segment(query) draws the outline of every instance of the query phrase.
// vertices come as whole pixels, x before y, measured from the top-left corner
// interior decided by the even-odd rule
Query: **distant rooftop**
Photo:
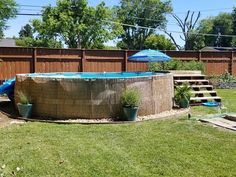
[[[202,51],[236,51],[236,47],[205,47],[200,50]]]
[[[0,47],[17,47],[16,44],[16,43],[14,39],[3,39],[1,40],[0,41]]]

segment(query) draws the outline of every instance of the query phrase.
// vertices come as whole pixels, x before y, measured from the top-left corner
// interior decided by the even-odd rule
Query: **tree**
[[[173,18],[177,21],[178,26],[181,28],[182,34],[180,37],[185,43],[184,48],[186,50],[192,50],[193,48],[192,44],[189,40],[191,35],[191,39],[193,36],[193,34],[192,34],[195,28],[200,17],[200,13],[199,11],[196,17],[197,18],[194,18],[195,12],[190,13],[190,11],[188,11],[186,16],[185,17],[183,21],[181,18],[174,14],[172,14]],[[172,33],[165,31],[166,34],[171,38],[175,45],[180,51],[181,47],[181,46],[177,44],[177,43],[172,35]]]
[[[119,22],[123,24],[123,33],[119,37],[122,41],[117,45],[131,49],[143,49],[144,43],[148,36],[155,33],[155,28],[164,28],[166,24],[166,19],[165,14],[172,11],[170,1],[161,2],[160,0],[147,0],[143,1],[137,0],[121,0],[120,6],[115,7],[115,15]]]
[[[171,42],[171,40],[166,38],[165,35],[155,35],[153,34],[148,37],[147,38],[144,43],[144,48],[149,49],[150,47],[150,49],[167,50],[176,50],[176,49],[175,45]]]
[[[70,48],[101,48],[105,46],[102,44],[116,37],[116,30],[112,30],[113,26],[117,26],[116,24],[112,24],[108,21],[112,16],[111,11],[107,8],[103,2],[96,7],[89,7],[87,1],[88,0],[57,0],[57,6],[55,7],[47,6],[43,11],[42,20],[34,20],[33,25],[40,35],[48,39],[59,39],[63,41]]]
[[[33,38],[33,29],[30,24],[26,24],[26,25],[22,27],[19,33],[19,37],[21,38],[24,37],[28,37]]]
[[[62,48],[63,46],[61,42],[60,41],[52,40],[54,39],[38,38],[26,37],[22,37],[20,38],[15,38],[16,42],[16,45],[24,47],[40,47],[57,48]]]
[[[16,13],[17,12],[16,7],[17,6],[14,0],[1,0],[0,3],[0,37],[1,39],[4,35],[3,31],[8,28],[7,27],[6,24],[7,20],[14,17]]]
[[[199,50],[203,48],[204,46],[205,48],[205,37],[202,35],[197,34],[200,33],[196,30],[192,30],[188,37],[188,46],[192,46],[188,49],[195,50]]]
[[[232,31],[234,32],[231,32],[235,35],[236,35],[236,8],[235,6],[232,12]],[[236,45],[236,38],[234,37],[232,40],[231,45],[235,47]]]
[[[26,25],[22,27],[19,33],[19,38],[14,38],[16,41],[16,45],[26,47],[41,47],[58,48],[62,48],[63,46],[61,41],[57,41],[56,39],[52,38],[46,38],[37,33],[37,32],[30,24],[26,24]]]
[[[221,37],[222,34],[227,35],[232,35],[233,33],[233,21],[232,14],[230,13],[220,13],[219,15],[215,17],[211,17],[204,19],[200,22],[199,26],[197,29],[199,33],[208,34],[212,34],[216,36],[209,36],[205,35],[204,37],[204,41],[206,46],[213,46],[230,47],[232,44],[232,38],[230,37]]]

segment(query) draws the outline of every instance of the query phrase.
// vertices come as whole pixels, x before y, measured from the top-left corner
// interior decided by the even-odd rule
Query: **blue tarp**
[[[9,98],[9,99],[13,101],[14,99],[14,90],[15,82],[15,78],[11,78],[13,79],[10,79],[2,83],[4,84],[0,85],[0,95],[5,94],[7,94]]]

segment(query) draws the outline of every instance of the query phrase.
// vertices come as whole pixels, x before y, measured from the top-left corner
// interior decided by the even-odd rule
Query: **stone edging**
[[[102,123],[100,120],[94,121],[84,119],[72,120],[55,120],[57,121],[51,120],[44,120],[28,118],[18,117],[14,117],[2,111],[1,112],[10,118],[27,121],[34,122],[50,123],[63,124],[82,124],[86,125],[91,124],[122,124],[137,123],[141,123],[141,122],[153,120],[175,118],[183,116],[188,114],[190,109],[180,109],[176,110],[173,110],[164,112],[159,114],[146,116],[139,117],[138,116],[137,121],[111,121],[111,119],[106,119],[106,121],[102,121]],[[79,121],[82,120],[84,121]]]

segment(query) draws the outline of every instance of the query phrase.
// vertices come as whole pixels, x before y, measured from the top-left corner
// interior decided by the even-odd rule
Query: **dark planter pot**
[[[131,121],[135,121],[137,117],[138,109],[138,107],[130,108],[132,107],[123,107],[124,114],[126,119],[124,120]]]
[[[188,108],[189,106],[189,100],[185,98],[182,98],[181,100],[180,98],[179,105],[181,108]]]
[[[17,105],[19,113],[22,117],[27,118],[31,117],[32,111],[32,106],[34,105],[30,104],[24,104],[18,103]]]

